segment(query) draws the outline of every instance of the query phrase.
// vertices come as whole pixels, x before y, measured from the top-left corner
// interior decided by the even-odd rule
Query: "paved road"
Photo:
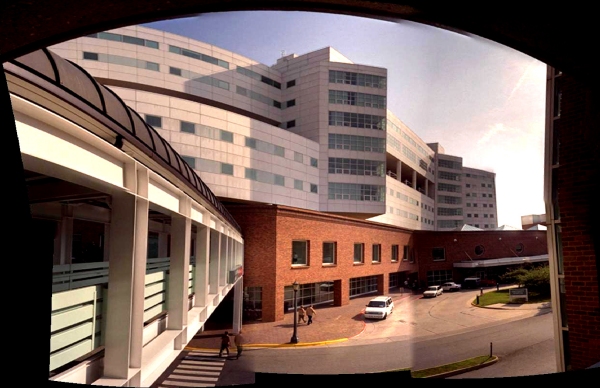
[[[441,336],[469,331],[473,328],[488,327],[534,316],[540,314],[540,310],[522,309],[506,310],[481,308],[472,306],[471,303],[479,293],[479,290],[464,290],[459,292],[445,293],[435,298],[424,298],[420,295],[409,295],[396,301],[394,312],[385,320],[377,321],[367,320],[364,332],[348,341],[328,346],[354,346],[362,344],[381,342],[393,342],[431,336]]]
[[[353,374],[362,374],[411,367],[415,369],[422,369],[488,353],[492,341],[494,354],[500,356],[500,361],[493,366],[454,378],[497,377],[510,377],[549,373],[555,373],[555,364],[553,346],[552,319],[551,313],[477,329],[472,328],[468,331],[437,337],[423,337],[409,340],[350,346],[331,346],[300,348],[260,349],[249,349],[240,360],[227,361],[217,385],[250,384],[255,382],[253,372],[314,375]]]
[[[190,355],[194,357],[207,357],[200,366],[206,367],[208,362],[218,361],[221,365],[217,381],[201,381],[193,376],[172,378],[172,374],[184,376],[181,366],[164,374],[170,378],[152,387],[190,386],[192,381],[222,386],[226,385],[255,383],[255,372],[315,375],[369,373],[402,368],[420,369],[452,362],[488,353],[492,341],[494,354],[500,356],[500,360],[496,365],[456,378],[475,377],[507,377],[531,374],[553,373],[556,365],[553,348],[552,317],[549,310],[526,309],[502,310],[476,308],[470,304],[479,291],[463,291],[455,293],[446,293],[436,298],[424,299],[419,295],[406,295],[396,302],[395,311],[384,321],[368,321],[362,334],[347,341],[317,347],[266,349],[247,349],[240,360],[216,360],[216,353]],[[191,356],[184,351],[182,358]],[[535,355],[535,361],[528,360]],[[185,385],[185,378],[191,382]]]

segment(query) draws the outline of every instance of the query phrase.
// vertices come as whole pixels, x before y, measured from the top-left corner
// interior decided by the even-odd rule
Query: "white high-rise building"
[[[279,204],[343,215],[400,226],[416,230],[439,230],[454,229],[465,224],[496,227],[495,195],[484,200],[489,213],[471,212],[469,205],[483,206],[479,198],[472,202],[468,195],[479,195],[485,187],[469,190],[473,176],[486,176],[485,185],[492,184],[491,193],[495,190],[494,173],[469,171],[458,156],[460,168],[451,171],[439,162],[448,158],[437,144],[432,148],[387,109],[387,69],[356,64],[333,48],[327,47],[302,55],[291,54],[278,59],[276,64],[269,66],[209,44],[174,34],[138,26],[132,26],[95,34],[53,46],[48,49],[84,68],[102,84],[110,88],[161,134],[199,174],[219,199],[225,203],[243,201]],[[459,191],[448,193],[443,190],[456,182],[447,182],[450,176],[458,179]],[[475,222],[474,218],[492,215],[488,221]]]

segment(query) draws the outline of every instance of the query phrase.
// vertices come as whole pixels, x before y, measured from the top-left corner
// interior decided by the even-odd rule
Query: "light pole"
[[[292,286],[294,293],[294,298],[293,302],[294,310],[294,330],[290,342],[294,344],[298,343],[297,330],[297,293],[299,289],[299,284],[295,280]]]

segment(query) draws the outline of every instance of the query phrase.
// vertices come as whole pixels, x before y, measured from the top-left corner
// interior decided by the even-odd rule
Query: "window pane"
[[[307,265],[307,241],[292,241],[292,264]]]
[[[221,130],[220,139],[227,142],[233,143],[233,133],[231,132]]]
[[[162,117],[150,115],[145,115],[145,119],[146,123],[154,127],[161,128],[162,128]]]
[[[83,59],[90,60],[98,60],[98,55],[97,53],[83,52]]]
[[[233,175],[233,165],[224,163],[221,163],[221,173],[224,174],[229,175]]]
[[[180,124],[180,131],[182,132],[191,133],[195,133],[195,124],[193,123],[182,121]]]
[[[188,156],[184,156],[182,155],[181,157],[185,162],[189,164],[192,169],[195,169],[195,158],[193,157]]]
[[[335,251],[336,243],[332,242],[327,242],[323,243],[323,264],[334,264],[335,262]]]

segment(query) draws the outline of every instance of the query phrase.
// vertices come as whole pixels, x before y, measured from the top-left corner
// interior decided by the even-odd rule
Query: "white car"
[[[444,291],[449,292],[462,290],[461,289],[461,285],[453,282],[447,282],[442,285],[443,292]]]
[[[442,294],[443,293],[443,289],[441,286],[437,285],[433,286],[429,286],[423,294],[423,297],[437,297],[437,296]]]
[[[387,296],[379,296],[369,301],[369,302],[366,306],[364,313],[364,317],[370,319],[386,319],[388,315],[392,313],[394,308],[394,304],[391,297]]]

